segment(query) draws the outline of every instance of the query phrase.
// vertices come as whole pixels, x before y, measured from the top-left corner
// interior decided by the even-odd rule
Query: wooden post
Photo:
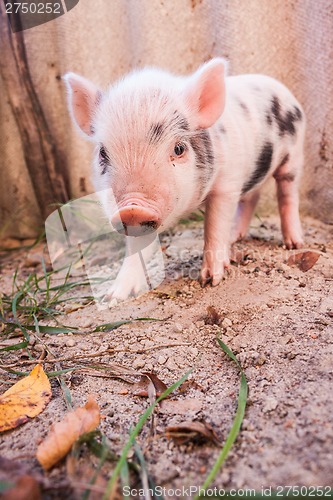
[[[65,203],[69,198],[66,183],[66,176],[64,165],[60,163],[56,148],[31,78],[25,47],[24,36],[24,30],[13,34],[4,8],[4,3],[0,0],[0,73],[6,89],[10,105],[17,124],[19,135],[17,143],[23,150],[25,160],[39,208],[44,219],[56,208],[50,204],[59,203]]]

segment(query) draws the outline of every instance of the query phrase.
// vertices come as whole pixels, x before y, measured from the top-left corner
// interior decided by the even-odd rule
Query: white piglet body
[[[69,91],[69,103],[74,120],[85,134],[96,143],[93,165],[95,190],[102,192],[101,199],[112,226],[128,236],[127,258],[109,295],[123,300],[133,293],[137,293],[146,286],[145,275],[135,272],[136,261],[135,254],[141,248],[144,236],[154,231],[163,231],[199,206],[205,205],[205,238],[201,282],[215,285],[219,283],[228,264],[230,243],[246,235],[261,187],[269,177],[275,176],[284,243],[290,248],[302,246],[302,233],[298,210],[298,186],[303,164],[303,151],[305,119],[301,106],[286,87],[274,79],[260,75],[245,75],[225,77],[225,62],[219,58],[209,61],[190,77],[178,77],[157,69],[145,69],[132,73],[103,93],[86,79],[72,73],[67,74],[65,78]],[[113,205],[105,193],[111,187],[117,206]]]

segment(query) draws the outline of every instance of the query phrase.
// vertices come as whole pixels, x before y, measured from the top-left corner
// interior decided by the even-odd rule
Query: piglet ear
[[[189,107],[193,114],[193,126],[198,129],[211,127],[221,115],[224,109],[225,103],[225,71],[226,61],[221,58],[214,58],[199,68],[190,79],[185,90],[185,98]]]
[[[74,122],[77,124],[83,133],[91,138],[93,136],[94,132],[92,125],[93,118],[98,104],[101,98],[101,91],[90,81],[74,73],[67,73],[63,78],[67,87],[68,95],[68,104],[70,112]]]

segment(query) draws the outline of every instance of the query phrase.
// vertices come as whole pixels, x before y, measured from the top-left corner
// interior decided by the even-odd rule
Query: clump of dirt
[[[160,405],[154,417],[154,430],[146,424],[139,439],[150,473],[157,484],[169,490],[201,485],[216,460],[220,448],[213,442],[178,444],[165,436],[165,428],[189,421],[205,423],[222,443],[226,438],[236,410],[239,379],[237,368],[220,349],[216,340],[218,334],[236,355],[245,372],[249,387],[249,397],[244,421],[236,442],[212,487],[261,490],[286,485],[333,486],[332,422],[333,408],[332,387],[333,369],[333,258],[332,227],[307,218],[304,223],[307,250],[320,254],[317,262],[305,272],[288,260],[293,252],[285,250],[279,240],[278,220],[272,217],[252,228],[252,237],[234,245],[231,269],[220,286],[201,288],[197,281],[202,245],[202,226],[197,223],[176,229],[162,238],[168,277],[158,289],[101,312],[91,301],[76,309],[72,302],[58,308],[58,321],[70,327],[78,328],[78,334],[43,335],[45,342],[57,358],[73,357],[73,362],[58,362],[61,368],[75,365],[78,356],[87,355],[86,361],[92,365],[96,360],[88,355],[104,349],[114,349],[97,358],[100,363],[122,365],[138,372],[153,372],[169,386],[190,369],[194,368],[186,387]],[[147,399],[137,395],[137,387],[121,379],[95,377],[91,373],[78,370],[65,376],[75,406],[83,405],[91,393],[95,395],[104,416],[100,428],[112,444],[114,453],[120,453],[130,430],[150,403]],[[58,381],[52,378],[53,398],[43,413],[21,427],[0,436],[0,454],[11,459],[19,459],[34,472],[42,473],[34,457],[38,444],[48,431],[50,424],[62,418],[67,410]],[[39,265],[37,248],[27,256],[22,249],[2,268],[2,288],[9,290],[17,258],[23,275]],[[139,317],[156,318],[163,321],[135,321],[108,332],[91,333],[99,324]],[[47,476],[53,486],[66,483],[66,467],[62,463]],[[15,352],[8,352],[2,355],[2,365],[22,361]],[[78,498],[82,492],[74,489],[67,491],[66,498]],[[1,376],[3,382],[11,380],[4,370]],[[8,387],[3,383],[2,392]]]

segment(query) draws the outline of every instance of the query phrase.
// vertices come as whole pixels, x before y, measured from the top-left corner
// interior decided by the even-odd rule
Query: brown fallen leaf
[[[158,378],[156,374],[149,372],[143,372],[140,380],[138,384],[140,390],[134,394],[137,396],[146,397],[152,396],[154,391],[154,399],[160,396],[167,388],[166,384]]]
[[[208,306],[207,309],[207,314],[203,319],[205,324],[208,325],[220,325],[220,324],[222,320],[221,316],[216,309],[212,306]]]
[[[210,441],[217,445],[221,444],[218,437],[213,429],[210,425],[206,423],[196,422],[184,422],[173,426],[167,427],[165,432],[167,437],[170,439],[171,438],[179,445],[185,444],[191,441],[199,442],[206,441]]]
[[[205,392],[204,388],[200,385],[193,379],[189,379],[191,380],[187,380],[179,387],[178,392],[182,394],[184,394],[188,392],[188,391],[192,389],[202,391],[200,392]]]
[[[24,423],[41,413],[51,398],[52,394],[49,380],[41,365],[37,365],[30,374],[16,383],[2,395],[0,397],[0,432],[14,428]]]
[[[291,255],[288,259],[287,263],[289,266],[296,265],[301,271],[305,272],[312,268],[315,264],[319,258],[321,254],[317,252],[309,251],[304,251]]]
[[[37,459],[45,470],[49,469],[64,457],[70,450],[77,438],[83,434],[94,430],[99,425],[101,416],[98,405],[93,396],[89,396],[87,402],[84,407],[79,407],[74,411],[67,414],[62,421],[52,426],[48,435],[38,447],[36,455]]]

